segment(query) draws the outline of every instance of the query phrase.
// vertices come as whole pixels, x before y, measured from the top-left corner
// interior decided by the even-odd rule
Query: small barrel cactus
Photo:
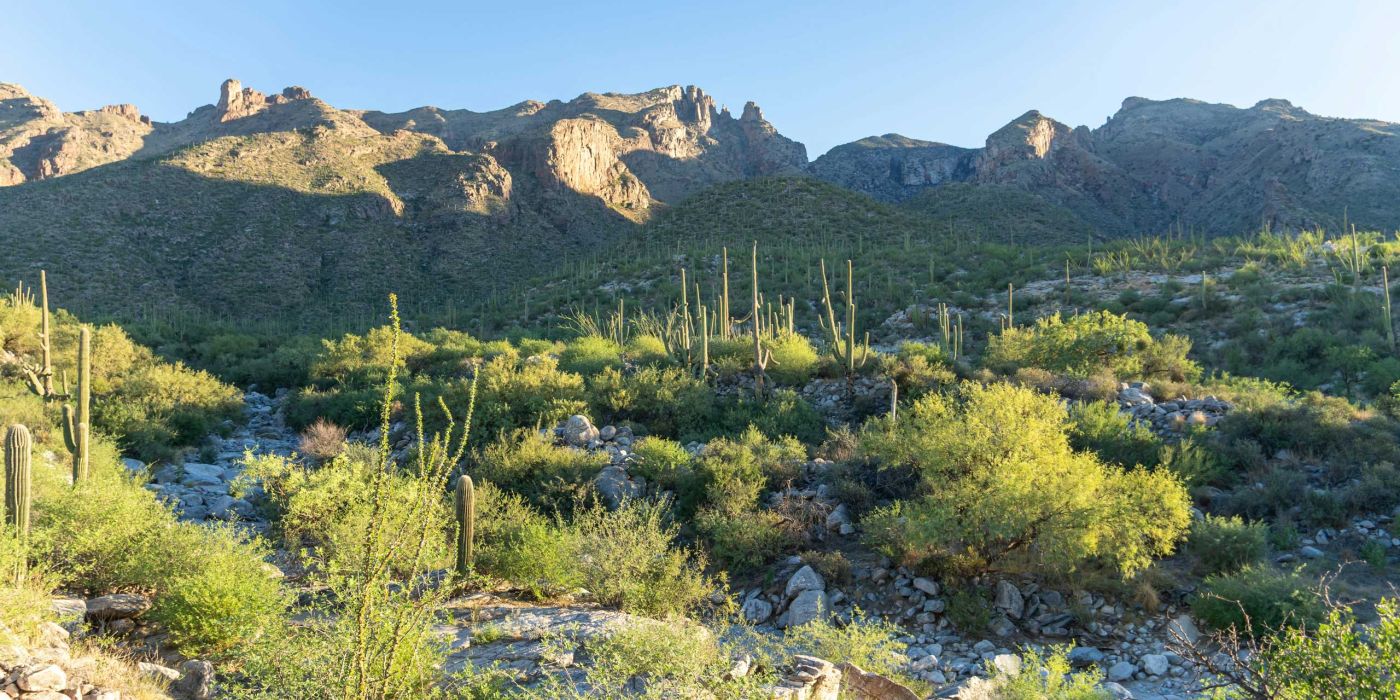
[[[31,461],[33,441],[30,432],[24,425],[16,424],[9,427],[5,437],[5,508],[6,520],[16,531],[22,539],[28,534],[32,498],[31,485]]]
[[[456,571],[459,576],[466,576],[470,574],[473,561],[473,549],[475,510],[475,498],[473,482],[469,476],[463,475],[458,478],[455,491],[455,510],[458,528]]]

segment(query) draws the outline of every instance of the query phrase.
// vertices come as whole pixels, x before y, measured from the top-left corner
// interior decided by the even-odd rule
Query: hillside
[[[890,134],[840,146],[809,164],[803,145],[784,137],[752,102],[736,117],[700,88],[672,86],[635,94],[587,93],[569,101],[529,101],[487,112],[424,107],[399,113],[337,109],[297,86],[267,95],[229,79],[216,100],[174,123],[153,122],[130,104],[71,114],[13,84],[0,85],[0,186],[0,237],[12,252],[0,261],[0,278],[30,278],[42,266],[73,280],[55,301],[85,313],[124,318],[196,317],[319,326],[361,325],[376,313],[389,290],[402,292],[412,314],[491,305],[567,271],[602,277],[638,250],[722,240],[739,249],[755,238],[776,252],[802,249],[835,236],[862,249],[899,250],[899,264],[929,282],[891,281],[890,286],[931,285],[940,244],[916,249],[935,234],[980,243],[1045,244],[1173,230],[1212,234],[1322,226],[1337,230],[1344,219],[1378,231],[1400,226],[1400,149],[1390,123],[1317,117],[1279,100],[1245,109],[1185,100],[1157,102],[1132,97],[1104,127],[1073,129],[1033,110],[989,136],[983,148],[967,149]],[[515,317],[562,313],[544,282]],[[816,256],[803,253],[802,276],[810,288]],[[848,256],[828,247],[827,258]]]
[[[1265,225],[1285,230],[1340,226],[1345,215],[1362,227],[1385,229],[1400,227],[1400,211],[1389,205],[1400,193],[1396,169],[1400,154],[1397,125],[1373,120],[1328,118],[1314,115],[1283,100],[1266,100],[1246,109],[1185,99],[1156,101],[1131,96],[1103,126],[1072,128],[1032,109],[989,136],[983,148],[966,149],[890,134],[836,147],[810,165],[814,175],[888,201],[900,201],[947,182],[1009,185],[1068,209],[1103,235],[1134,235],[1184,227],[1218,235],[1250,231]]]

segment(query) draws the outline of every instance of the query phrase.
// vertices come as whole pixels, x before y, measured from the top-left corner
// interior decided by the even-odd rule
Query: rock
[[[760,597],[756,597],[750,599],[743,604],[741,611],[745,619],[752,624],[760,624],[766,621],[772,616],[773,610],[772,604]]]
[[[568,417],[563,426],[563,437],[566,444],[579,448],[584,448],[599,437],[599,431],[592,424],[588,417],[578,414]]]
[[[1005,637],[1014,634],[1016,630],[1015,624],[1010,621],[1006,616],[996,616],[989,624],[989,628],[992,633],[1000,637]]]
[[[788,628],[797,627],[812,621],[823,618],[830,612],[829,604],[826,593],[821,590],[804,590],[792,601],[787,612],[788,617],[787,624]]]
[[[825,583],[822,577],[809,565],[803,565],[788,581],[785,588],[784,596],[789,599],[800,593],[808,591],[825,591]]]
[[[1067,659],[1073,667],[1082,668],[1101,663],[1105,658],[1105,654],[1097,648],[1076,646],[1068,652]]]
[[[181,481],[188,485],[218,485],[224,482],[225,469],[216,465],[199,463],[185,463],[184,468],[185,477]]]
[[[1165,675],[1170,667],[1168,659],[1164,654],[1148,654],[1140,657],[1139,661],[1143,670],[1150,675],[1157,676],[1161,676]]]
[[[616,509],[626,500],[638,497],[641,493],[641,487],[629,479],[626,470],[619,465],[613,464],[603,468],[594,479],[594,486],[606,505],[611,509]]]
[[[69,645],[70,632],[61,626],[49,621],[45,621],[39,625],[37,632],[39,644],[43,647],[56,650],[60,650],[66,653]]]
[[[1131,662],[1127,661],[1121,661],[1111,666],[1107,671],[1107,679],[1112,682],[1116,682],[1130,680],[1137,671],[1137,666]]]
[[[825,523],[828,530],[841,530],[842,526],[850,525],[850,518],[845,504],[840,504],[827,515]]]
[[[1304,546],[1299,549],[1299,554],[1304,557],[1310,559],[1315,559],[1320,558],[1325,555],[1323,552],[1315,547],[1309,546]]]
[[[1009,581],[1002,580],[997,583],[995,606],[1013,619],[1020,619],[1024,612],[1024,599],[1019,589]]]
[[[134,474],[139,474],[145,470],[145,464],[138,460],[130,458],[122,458],[121,461],[125,468],[130,472]]]
[[[175,682],[180,679],[180,672],[172,668],[149,662],[138,662],[137,667],[140,672],[153,680]]]
[[[90,599],[86,603],[86,612],[89,617],[95,620],[104,621],[135,618],[149,610],[152,605],[150,600],[144,596],[133,594],[113,594]]]
[[[1195,645],[1201,639],[1201,633],[1189,615],[1182,614],[1169,623],[1166,629],[1170,641],[1179,641],[1189,645]]]
[[[1100,688],[1110,694],[1114,700],[1134,700],[1134,694],[1123,686],[1116,682],[1105,682],[1100,685]]]
[[[927,578],[919,577],[913,580],[911,585],[916,589],[925,593],[930,596],[938,596],[941,587],[935,582]]]
[[[773,689],[771,696],[772,700],[839,700],[842,683],[842,671],[832,663],[818,658],[804,655],[796,655],[794,659],[794,669],[783,677]]]
[[[58,666],[53,664],[44,664],[23,669],[15,675],[15,682],[19,689],[28,693],[48,691],[57,692],[67,688],[68,680],[66,672]]]
[[[603,441],[611,441],[616,437],[618,432],[616,427],[610,425],[602,428],[599,432],[599,439]]]
[[[191,659],[181,664],[179,670],[180,678],[172,687],[176,694],[187,700],[210,700],[214,695],[214,685],[215,671],[213,665],[209,661]]]
[[[840,667],[847,697],[851,700],[921,700],[918,694],[897,682],[878,674],[865,671],[853,663],[845,662]]]

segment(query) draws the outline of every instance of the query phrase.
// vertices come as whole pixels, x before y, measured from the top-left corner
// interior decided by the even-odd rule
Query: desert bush
[[[628,341],[623,350],[627,358],[639,364],[646,365],[662,365],[670,363],[670,358],[665,341],[661,338],[650,334],[636,335]]]
[[[747,510],[736,512],[727,512],[717,508],[707,507],[701,509],[694,518],[695,529],[706,544],[709,555],[731,573],[740,574],[757,571],[796,545],[782,525],[782,516],[767,510]]]
[[[635,613],[656,617],[683,616],[696,607],[713,589],[703,574],[704,560],[689,550],[676,546],[677,527],[667,521],[665,504],[633,499],[612,510],[597,506],[578,513],[570,527],[575,548],[575,561],[583,584],[600,603]]]
[[[488,481],[476,480],[477,532],[476,566],[478,571],[510,581],[538,598],[554,595],[582,585],[582,578],[573,558],[577,549],[570,533],[557,526],[556,522],[530,507],[520,495],[500,490]]]
[[[559,367],[565,371],[576,373],[585,376],[591,376],[609,367],[619,367],[622,362],[622,348],[613,340],[601,336],[585,335],[569,341],[559,355]]]
[[[677,442],[664,438],[649,436],[637,440],[632,447],[633,460],[629,467],[629,472],[640,476],[664,489],[673,490],[688,477],[691,471],[692,456]]]
[[[505,436],[487,445],[475,459],[478,474],[483,478],[521,495],[532,506],[544,512],[570,512],[579,504],[576,499],[587,491],[588,482],[607,464],[608,456],[601,452],[591,453],[554,444],[552,439],[537,431],[521,430]]]
[[[1218,517],[1208,514],[1203,519],[1192,521],[1188,541],[1188,549],[1198,558],[1198,569],[1206,575],[1231,573],[1263,560],[1267,554],[1268,527],[1262,522],[1247,522],[1237,516],[1231,517]]]
[[[1035,367],[1086,378],[1101,368],[1110,368],[1118,378],[1159,376],[1179,381],[1199,376],[1199,366],[1185,357],[1191,345],[1187,339],[1167,336],[1159,340],[1153,338],[1146,324],[1104,310],[1063,319],[1059,314],[1039,319],[1034,326],[1010,328],[991,338],[983,360],[986,366],[1008,373],[1020,367]]]
[[[583,379],[576,374],[560,370],[556,361],[546,355],[518,359],[510,355],[500,355],[486,362],[480,369],[476,421],[473,427],[474,441],[478,443],[520,428],[551,427],[571,415],[583,412],[586,408]],[[468,386],[464,381],[453,384],[456,395],[465,395]],[[450,400],[448,405],[462,405]]]
[[[791,385],[801,385],[814,376],[820,360],[817,351],[806,337],[797,333],[781,333],[778,337],[766,340],[763,345],[773,356],[767,374],[780,384]]]
[[[1282,572],[1266,567],[1247,566],[1236,572],[1208,577],[1191,605],[1193,612],[1204,622],[1217,629],[1226,630],[1232,628],[1259,637],[1288,627],[1313,628],[1323,619],[1325,611],[1315,583],[1306,579],[1298,572]]]
[[[842,625],[823,618],[789,629],[784,633],[784,645],[794,652],[818,657],[836,664],[853,663],[868,672],[877,673],[915,687],[923,687],[920,683],[907,675],[907,658],[904,653],[904,645],[899,640],[904,634],[900,627],[884,620],[868,618],[857,608],[848,622]]]
[[[1260,648],[1255,661],[1256,672],[1280,698],[1301,700],[1305,698],[1379,698],[1400,697],[1400,619],[1395,598],[1381,600],[1376,607],[1377,621],[1365,626],[1358,625],[1353,610],[1343,606],[1332,606],[1325,620],[1311,631],[1291,627]]]
[[[700,454],[696,465],[697,489],[681,495],[682,512],[691,511],[699,498],[712,507],[731,514],[751,510],[757,505],[760,493],[766,488],[774,487],[795,479],[806,454],[801,445],[792,437],[771,439],[752,426],[735,439],[719,438],[708,443]]]
[[[708,429],[714,417],[715,398],[712,389],[683,369],[672,368],[644,367],[634,372],[626,373],[609,367],[588,380],[588,401],[594,415],[607,417],[610,422],[632,422],[645,426],[651,434],[675,438],[702,433]]]
[[[1188,488],[1218,484],[1223,482],[1227,474],[1219,450],[1192,436],[1188,436],[1174,444],[1164,445],[1161,449],[1159,459],[1161,467],[1178,476]]]
[[[1120,411],[1116,403],[1108,402],[1076,403],[1070,410],[1070,444],[1076,450],[1093,452],[1106,463],[1124,466],[1136,466],[1155,467],[1160,459],[1161,442],[1145,424],[1133,422],[1128,414]]]
[[[1013,671],[989,665],[990,677],[988,681],[973,684],[970,697],[1000,700],[1112,700],[1116,695],[1099,685],[1103,675],[1095,669],[1072,671],[1065,647],[1047,651],[1030,651],[1021,655]]]
[[[301,433],[298,447],[300,454],[322,461],[328,460],[336,456],[345,448],[347,430],[323,418],[319,418]]]
[[[1170,553],[1189,522],[1189,499],[1177,477],[1164,472],[1130,471],[1105,465],[1091,454],[1075,452],[1069,444],[1067,411],[1053,398],[1008,384],[983,385],[968,383],[957,398],[931,395],[919,400],[895,422],[883,420],[867,424],[861,435],[861,453],[884,467],[908,467],[921,475],[925,485],[920,495],[876,512],[873,541],[895,557],[937,558],[955,555],[1002,566],[1015,564],[1049,570],[1068,570],[1089,559],[1105,560],[1126,576],[1145,567],[1153,557]]]
[[[681,442],[705,441],[718,436],[731,435],[752,427],[771,437],[791,436],[807,444],[818,444],[823,438],[826,425],[817,410],[797,393],[788,389],[777,389],[762,399],[742,395],[717,398],[718,411],[714,420],[702,428],[679,436]]]

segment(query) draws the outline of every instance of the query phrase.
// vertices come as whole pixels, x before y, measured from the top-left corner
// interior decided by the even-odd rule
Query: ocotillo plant
[[[853,265],[851,260],[847,260],[848,270],[846,296],[845,302],[846,320],[844,325],[837,321],[835,311],[831,300],[824,259],[820,263],[823,291],[823,300],[826,312],[826,320],[819,318],[819,322],[831,335],[832,353],[845,365],[848,378],[854,377],[857,368],[863,366],[868,359],[868,333],[866,343],[860,350],[860,357],[857,361],[856,330],[856,305],[853,293]]]
[[[458,477],[455,492],[455,510],[458,527],[456,569],[457,574],[462,577],[468,576],[472,570],[475,515],[475,501],[474,486],[471,478],[465,474]]]
[[[63,406],[63,425],[65,442],[72,455],[73,463],[73,480],[75,484],[87,478],[89,470],[89,444],[91,420],[90,415],[91,383],[91,330],[85,326],[80,329],[78,353],[77,408],[67,405]]]
[[[32,437],[29,430],[24,425],[16,424],[8,428],[5,438],[5,508],[6,522],[15,529],[22,541],[26,538],[29,529],[31,502],[31,473]]]
[[[754,242],[752,250],[752,339],[755,356],[754,368],[755,386],[755,393],[762,396],[764,392],[764,383],[766,367],[772,359],[771,350],[763,347],[761,341],[761,303],[758,288],[757,255],[757,243]]]

